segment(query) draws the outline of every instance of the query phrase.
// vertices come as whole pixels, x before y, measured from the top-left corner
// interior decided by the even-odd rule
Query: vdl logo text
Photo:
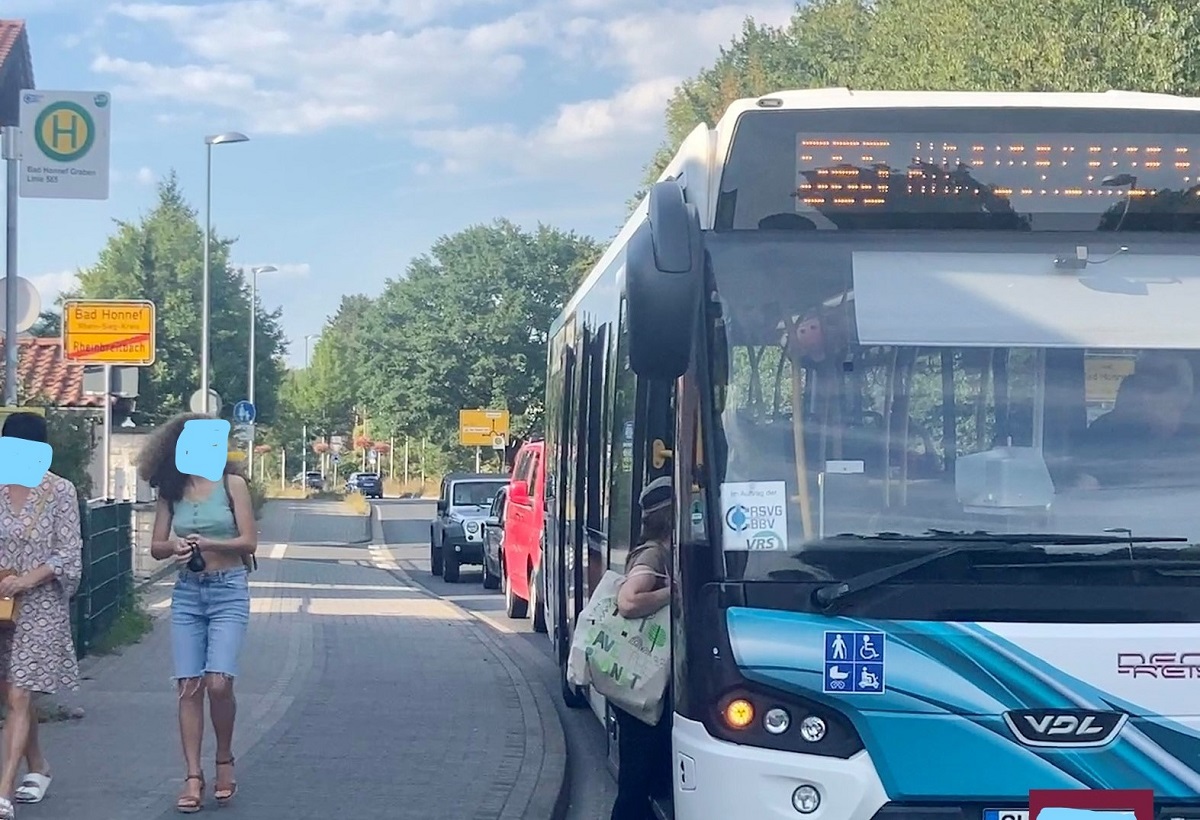
[[[739,504],[731,507],[727,512],[725,517],[727,525],[733,530],[740,532],[750,529],[761,530],[773,530],[778,519],[784,515],[783,505],[743,505]]]

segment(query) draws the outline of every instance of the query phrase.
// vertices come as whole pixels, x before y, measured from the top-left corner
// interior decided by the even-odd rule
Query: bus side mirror
[[[703,241],[697,209],[685,201],[683,188],[675,181],[658,182],[650,189],[647,218],[630,238],[626,253],[625,287],[630,363],[636,374],[649,379],[671,381],[685,374],[690,363],[697,311],[702,291],[704,267]]]

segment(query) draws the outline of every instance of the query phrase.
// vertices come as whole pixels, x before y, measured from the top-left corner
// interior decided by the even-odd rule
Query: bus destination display
[[[1064,213],[1101,213],[1130,201],[1152,207],[1153,198],[1171,196],[1173,209],[1200,207],[1200,136],[1142,134],[952,134],[942,133],[846,134],[802,133],[797,136],[797,170],[796,207],[798,212],[887,211],[940,212],[1001,206],[1019,212]]]

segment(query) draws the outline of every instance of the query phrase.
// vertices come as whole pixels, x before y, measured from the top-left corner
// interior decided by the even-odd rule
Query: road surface
[[[378,567],[378,551],[369,545],[370,520],[327,501],[269,503],[260,526],[259,569],[251,577],[251,619],[237,684],[239,713],[234,747],[240,791],[226,812],[243,820],[326,820],[337,817],[393,819],[549,820],[566,778],[566,742],[554,706],[540,679],[516,662],[497,631],[421,587]],[[82,720],[44,725],[42,738],[55,779],[43,804],[17,807],[20,819],[166,820],[177,816],[173,806],[184,776],[176,725],[176,697],[170,676],[169,577],[150,588],[146,604],[160,617],[151,635],[119,655],[88,660],[81,690],[58,698],[66,705],[84,707]],[[210,734],[203,755],[211,795],[214,751]]]
[[[608,816],[615,794],[615,785],[607,767],[605,738],[602,727],[589,709],[575,710],[566,708],[558,695],[559,687],[558,669],[552,656],[548,636],[533,632],[531,619],[511,620],[505,616],[502,592],[483,589],[480,569],[473,567],[463,568],[459,583],[451,584],[431,574],[429,563],[429,523],[435,512],[434,501],[374,501],[388,555],[416,582],[446,600],[451,601],[478,616],[508,639],[525,641],[538,652],[533,670],[553,696],[566,736],[570,782],[570,800],[567,817],[571,820],[592,820]]]

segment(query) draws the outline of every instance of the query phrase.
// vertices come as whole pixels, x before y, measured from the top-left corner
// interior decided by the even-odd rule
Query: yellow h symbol
[[[66,153],[77,150],[83,138],[80,132],[81,121],[79,117],[71,112],[56,111],[52,116],[51,123],[51,141],[57,151]],[[70,147],[64,151],[60,146],[59,137],[66,137],[70,139]],[[69,120],[65,126],[61,121],[64,116]]]

